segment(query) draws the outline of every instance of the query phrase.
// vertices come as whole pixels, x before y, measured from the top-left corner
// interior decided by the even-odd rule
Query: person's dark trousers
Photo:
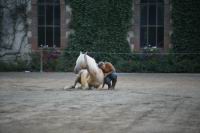
[[[112,88],[110,89],[114,89],[117,82],[117,74],[114,72],[106,76],[104,80],[106,84],[107,84],[109,89]],[[112,80],[112,85],[111,83]]]

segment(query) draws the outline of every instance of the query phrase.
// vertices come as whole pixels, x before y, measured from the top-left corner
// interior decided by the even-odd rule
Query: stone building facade
[[[19,57],[25,59],[29,59],[29,54],[36,51],[40,50],[41,46],[45,46],[52,47],[58,49],[63,49],[67,47],[68,37],[72,29],[69,28],[70,19],[71,19],[72,10],[69,5],[65,4],[65,0],[2,0],[0,13],[1,17],[0,24],[1,28],[0,59],[3,60],[10,60],[15,59]],[[132,22],[132,26],[130,30],[127,34],[127,40],[129,44],[132,51],[140,52],[145,46],[158,47],[161,51],[165,51],[172,47],[171,41],[170,40],[172,32],[171,8],[170,0],[133,0],[132,11],[133,13],[131,21]],[[18,15],[14,15],[16,11]]]

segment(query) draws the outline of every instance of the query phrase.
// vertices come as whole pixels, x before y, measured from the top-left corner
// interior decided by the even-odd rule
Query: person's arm
[[[105,77],[112,73],[113,71],[103,74],[105,75]]]

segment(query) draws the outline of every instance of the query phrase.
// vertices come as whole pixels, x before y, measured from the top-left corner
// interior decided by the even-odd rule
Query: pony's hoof
[[[84,89],[81,87],[76,88],[79,90],[80,90]]]
[[[76,86],[72,86],[70,87],[74,89],[75,87]]]
[[[76,88],[74,86],[70,86],[69,88],[69,86],[65,86],[64,89],[64,90],[68,90]]]
[[[96,88],[92,86],[92,87],[87,88],[87,90],[95,90]]]
[[[112,90],[116,89],[114,87],[110,87],[111,91]]]
[[[114,90],[116,88],[112,87],[111,86],[110,90]]]
[[[109,90],[114,90],[115,88],[114,87],[110,87],[110,88],[107,89]]]

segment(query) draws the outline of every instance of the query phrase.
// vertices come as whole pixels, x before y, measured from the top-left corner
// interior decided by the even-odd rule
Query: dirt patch
[[[200,129],[200,88],[200,75],[198,74],[119,74],[119,82],[117,83],[116,90],[78,90],[64,91],[63,87],[67,85],[72,85],[75,78],[74,73],[0,73],[0,132],[5,133],[9,133],[13,132],[18,133],[46,133],[61,133],[65,132],[70,133],[137,133],[157,133],[199,133]]]

